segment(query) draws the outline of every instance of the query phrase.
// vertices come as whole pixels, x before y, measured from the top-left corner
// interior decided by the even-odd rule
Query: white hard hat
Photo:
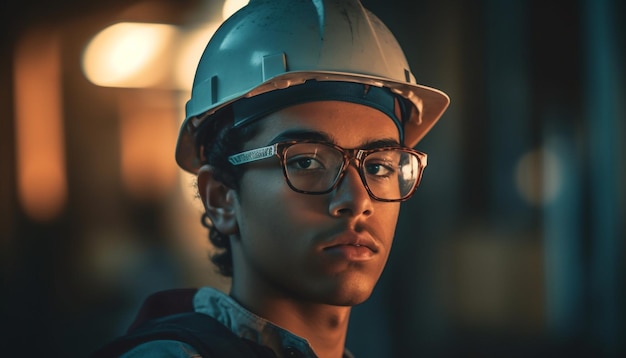
[[[412,148],[430,130],[446,109],[450,100],[446,94],[438,90],[417,84],[401,48],[388,28],[373,14],[363,7],[358,0],[251,0],[249,4],[225,21],[209,42],[199,62],[192,89],[191,99],[186,103],[186,118],[181,127],[176,150],[176,162],[185,170],[196,173],[201,164],[194,141],[196,130],[203,121],[211,120],[211,116],[219,110],[240,100],[269,92],[293,87],[311,80],[356,83],[375,88],[386,88],[392,93],[404,98],[413,106],[407,119],[403,121],[404,144]]]

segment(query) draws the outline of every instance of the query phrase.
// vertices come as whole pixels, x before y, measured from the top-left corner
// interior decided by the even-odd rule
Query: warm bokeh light
[[[176,121],[177,105],[175,98],[165,91],[154,90],[146,92],[135,92],[123,94],[119,98],[120,132],[121,152],[121,169],[123,183],[132,195],[141,199],[159,198],[166,194],[175,187],[178,170],[173,158],[178,122]]]
[[[143,88],[162,87],[187,91],[191,89],[197,64],[207,43],[222,21],[247,4],[248,0],[226,0],[223,6],[222,17],[185,31],[172,25],[162,24],[121,22],[108,27],[97,34],[86,47],[82,61],[83,71],[88,80],[97,85],[108,87]]]
[[[55,32],[48,29],[39,29],[27,33],[19,42],[15,51],[14,64],[15,116],[18,196],[24,210],[31,218],[41,221],[50,221],[60,214],[67,200],[67,183],[62,115],[60,55],[59,40]]]
[[[248,0],[226,0],[224,3],[222,12],[223,18],[223,19],[227,19],[229,17],[249,2]]]
[[[104,29],[93,38],[87,46],[84,53],[82,62],[84,74],[93,83],[100,86],[117,87],[144,88],[162,85],[171,70],[171,47],[179,33],[174,25],[124,22],[115,24]]]
[[[174,81],[177,88],[186,91],[190,91],[192,86],[197,65],[209,39],[213,36],[220,23],[209,23],[209,24],[196,28],[187,32],[182,36],[176,51],[176,56],[174,73],[175,79]]]

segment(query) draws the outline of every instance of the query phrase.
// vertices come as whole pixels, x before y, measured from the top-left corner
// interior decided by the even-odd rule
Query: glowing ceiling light
[[[223,6],[222,12],[223,18],[223,19],[227,19],[229,17],[249,2],[248,0],[226,0]]]
[[[170,69],[171,58],[169,50],[179,32],[175,26],[162,24],[134,23],[118,23],[104,29],[94,37],[86,47],[83,57],[83,70],[87,78],[96,85],[112,87],[138,87],[142,88],[156,86],[162,83]]]

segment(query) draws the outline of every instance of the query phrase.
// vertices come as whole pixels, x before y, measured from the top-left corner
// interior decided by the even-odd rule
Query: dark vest
[[[193,298],[197,289],[179,289],[159,292],[152,295],[144,302],[135,320],[131,325],[127,333],[111,342],[93,353],[92,358],[108,358],[117,357],[143,343],[156,340],[173,340],[190,344],[203,358],[222,357],[232,357],[251,358],[256,357],[269,358],[276,357],[272,350],[249,340],[237,336],[225,326],[213,318],[205,314],[195,312],[193,306]]]

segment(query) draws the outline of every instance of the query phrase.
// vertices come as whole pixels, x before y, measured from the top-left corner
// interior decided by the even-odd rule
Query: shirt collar
[[[210,287],[204,287],[199,289],[194,298],[194,311],[209,315],[228,328],[237,335],[257,343],[268,347],[274,351],[279,357],[283,356],[285,351],[294,349],[302,353],[302,357],[316,357],[316,356],[307,340],[292,333],[249,311],[236,302],[233,298],[221,291]],[[352,358],[352,354],[345,349],[344,358]]]

